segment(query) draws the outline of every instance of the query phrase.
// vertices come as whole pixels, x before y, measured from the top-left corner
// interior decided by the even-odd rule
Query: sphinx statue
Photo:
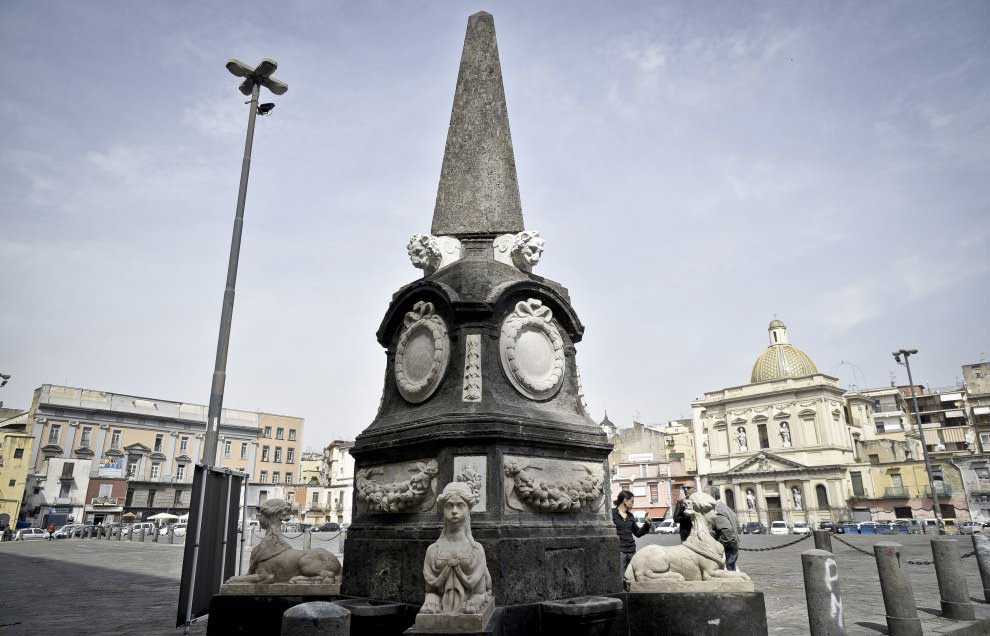
[[[292,508],[287,501],[279,499],[268,499],[259,507],[259,525],[267,532],[259,545],[251,550],[249,574],[230,577],[221,588],[221,594],[258,593],[287,593],[284,585],[272,586],[277,583],[301,587],[294,593],[338,593],[342,566],[336,556],[327,550],[318,548],[306,550],[294,549],[281,535],[281,523],[290,518]],[[325,591],[324,586],[336,587],[335,591]],[[312,590],[306,590],[304,586],[315,586]]]
[[[688,498],[688,504],[685,510],[692,517],[692,528],[690,536],[678,546],[649,545],[638,551],[629,563],[624,575],[626,585],[630,592],[753,591],[754,587],[748,575],[740,571],[725,570],[724,547],[713,537],[711,529],[715,518],[716,500],[705,492],[696,492]]]
[[[483,630],[495,608],[491,577],[487,566],[484,547],[473,539],[470,522],[470,510],[477,500],[477,495],[468,482],[449,482],[437,500],[443,513],[443,527],[439,539],[428,547],[424,562],[425,600],[416,618],[416,628],[439,629]]]

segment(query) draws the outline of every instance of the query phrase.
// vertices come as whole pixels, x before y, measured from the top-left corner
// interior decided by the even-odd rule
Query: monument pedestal
[[[211,601],[207,630],[207,636],[232,636],[264,634],[280,634],[281,630],[283,613],[294,606],[311,601],[323,601],[332,602],[345,597],[338,595],[284,595],[262,594],[258,595],[225,593],[214,595]]]
[[[764,598],[762,592],[734,592],[716,593],[694,592],[670,593],[634,593],[630,592],[617,597],[623,599],[626,611],[613,627],[612,635],[649,636],[660,634],[667,636],[694,636],[701,634],[708,636],[767,636],[768,631]]]

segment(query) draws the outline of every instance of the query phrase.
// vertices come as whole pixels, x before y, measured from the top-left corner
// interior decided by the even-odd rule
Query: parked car
[[[962,523],[959,528],[960,534],[968,534],[983,533],[983,524],[975,521],[968,521]]]
[[[750,522],[745,522],[742,526],[742,534],[766,534],[767,530],[766,526],[759,522],[752,521]]]
[[[47,531],[40,528],[22,528],[14,533],[13,541],[39,540],[47,538]]]
[[[807,523],[803,522],[795,522],[791,530],[793,534],[811,534],[811,529]]]
[[[183,537],[186,535],[187,525],[184,523],[177,523],[170,526],[166,525],[159,529],[158,534],[161,536],[167,536],[168,534],[169,528],[173,528],[174,536],[179,537]]]
[[[770,529],[770,535],[785,535],[789,534],[789,529],[785,521],[772,521]]]
[[[320,525],[313,527],[311,531],[314,532],[336,532],[340,531],[340,525],[336,523],[331,522],[327,522]]]
[[[122,536],[130,535],[132,532],[139,533],[143,527],[145,535],[153,534],[156,530],[155,524],[151,522],[139,522],[137,523],[130,524],[122,530]]]
[[[671,519],[665,519],[654,526],[655,532],[659,534],[677,534],[679,531],[679,525]]]
[[[74,537],[78,533],[80,532],[83,527],[81,524],[65,524],[53,533],[53,538],[58,539],[62,539]]]
[[[818,529],[821,530],[827,530],[831,532],[835,533],[840,531],[840,528],[835,522],[828,520],[824,521],[820,521]]]

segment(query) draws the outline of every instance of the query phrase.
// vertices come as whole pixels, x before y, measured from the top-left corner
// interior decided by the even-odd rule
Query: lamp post
[[[917,349],[901,349],[892,353],[896,362],[906,367],[908,376],[915,417],[918,429],[933,502],[933,510],[937,524],[937,530],[939,534],[944,534],[941,511],[932,473],[932,467],[926,442],[917,399],[909,362],[909,357],[918,353]]]
[[[240,92],[250,97],[249,115],[239,188],[222,309],[221,320],[208,414],[202,462],[206,467],[213,466],[216,460],[219,426],[221,416],[225,383],[225,373],[231,328],[235,288],[240,248],[245,200],[251,160],[256,115],[269,113],[274,108],[274,104],[257,105],[262,85],[276,95],[282,95],[287,91],[288,85],[270,76],[278,68],[275,61],[266,59],[253,68],[235,59],[230,59],[225,66],[232,75],[245,78],[239,87]]]

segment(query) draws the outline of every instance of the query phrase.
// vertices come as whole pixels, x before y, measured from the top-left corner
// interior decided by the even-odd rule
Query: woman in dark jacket
[[[615,506],[612,511],[612,519],[615,524],[620,543],[621,565],[623,575],[636,550],[635,538],[640,537],[648,532],[652,524],[648,516],[642,528],[638,527],[632,511],[634,504],[634,494],[627,490],[621,490],[614,502]]]

